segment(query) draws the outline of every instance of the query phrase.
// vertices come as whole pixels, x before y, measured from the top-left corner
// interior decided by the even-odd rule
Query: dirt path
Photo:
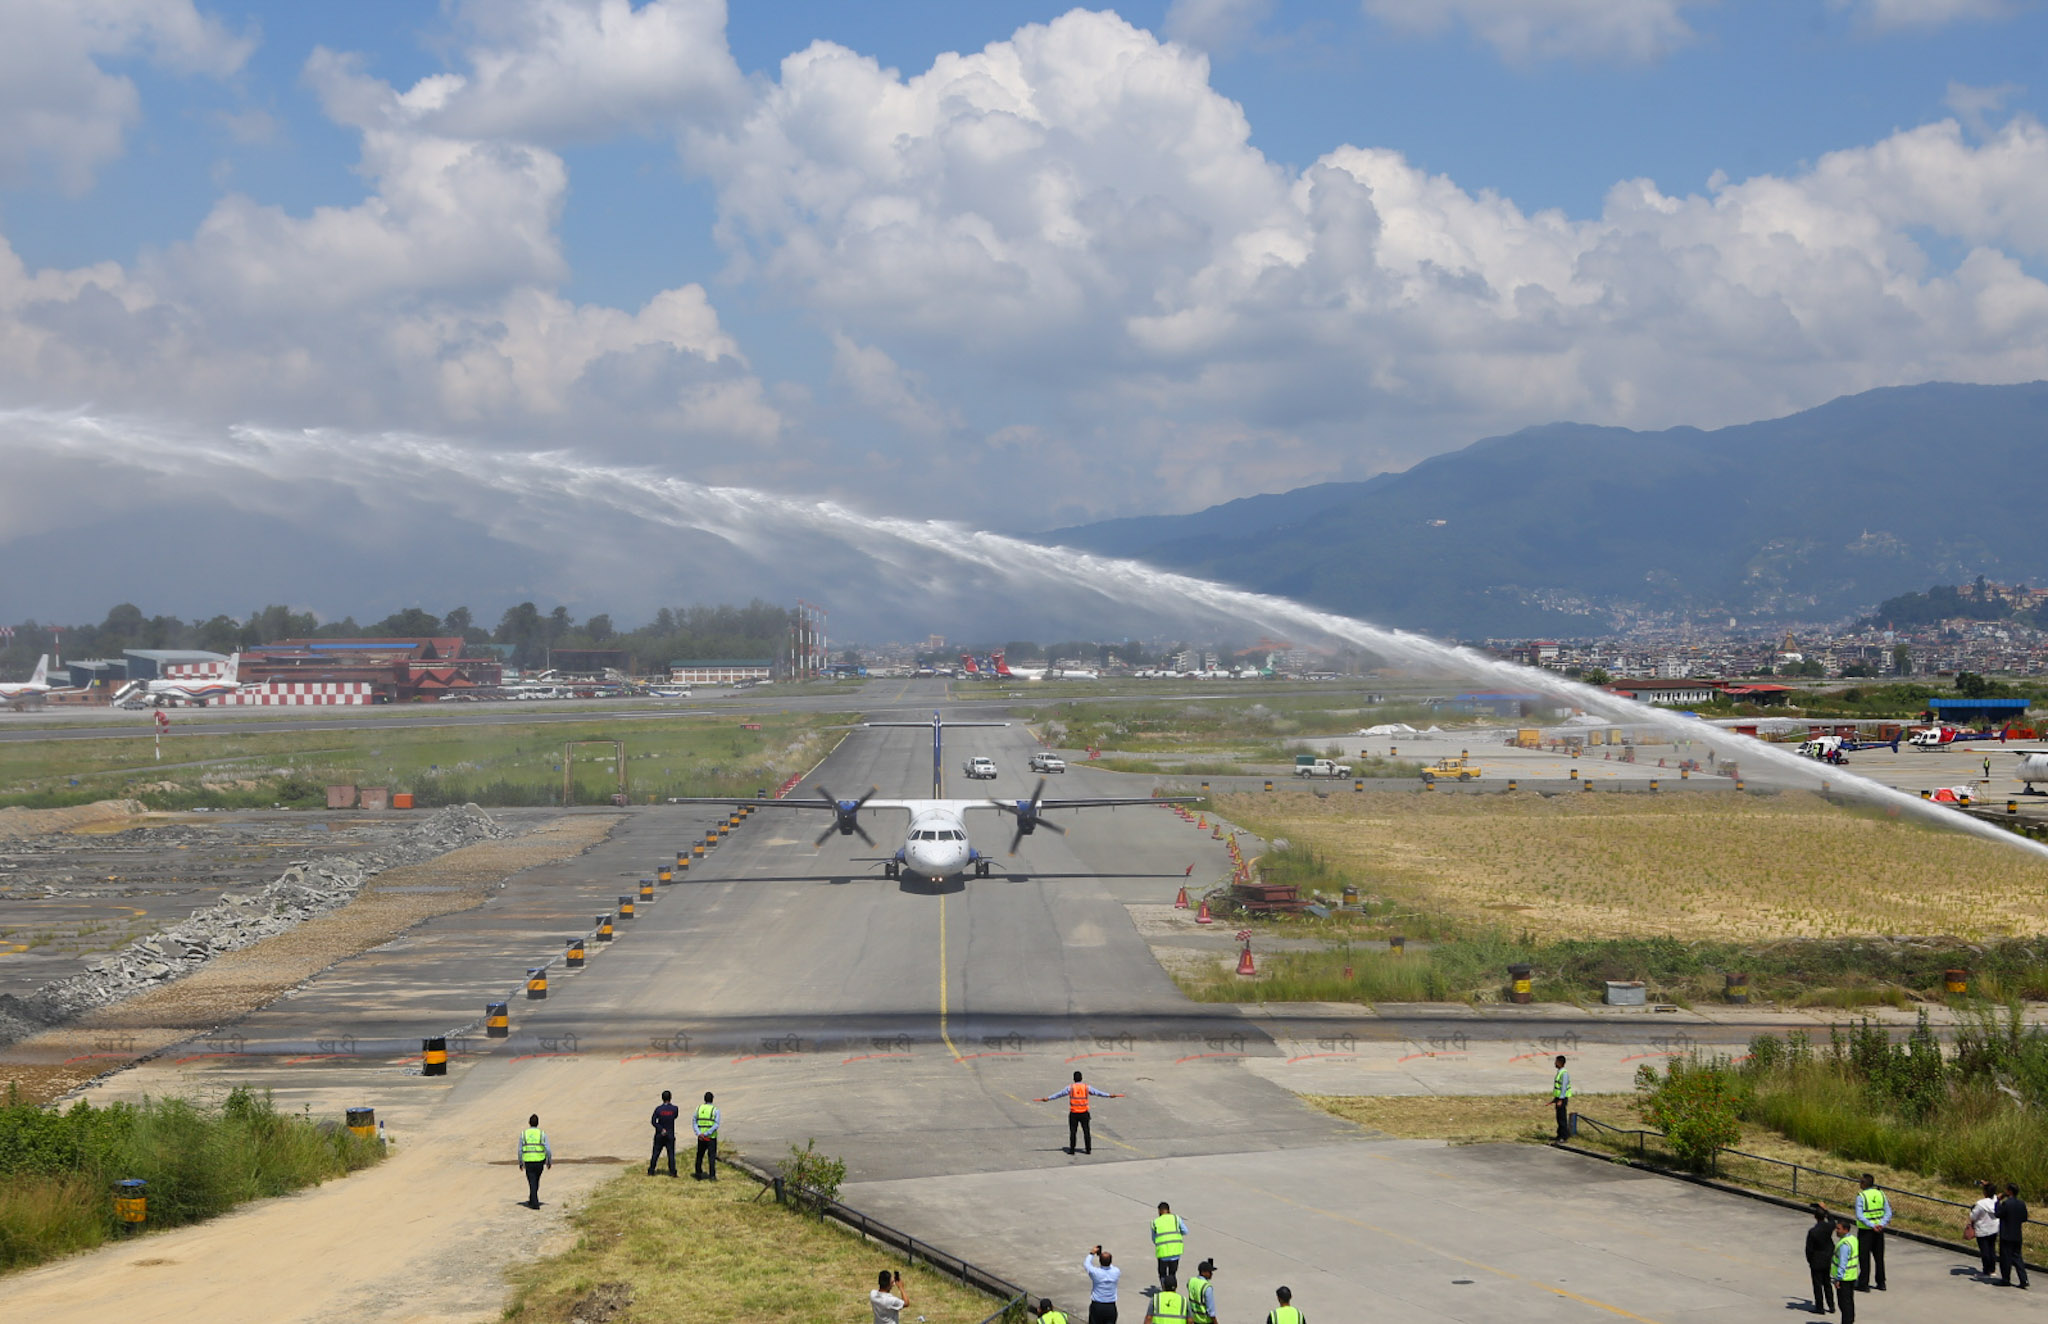
[[[421,863],[389,869],[374,877],[349,904],[247,948],[223,954],[189,976],[89,1014],[71,1024],[23,1039],[0,1053],[0,1078],[16,1081],[29,1101],[53,1099],[102,1073],[131,1064],[199,1032],[237,1021],[336,963],[388,941],[425,919],[480,907],[503,879],[519,871],[574,856],[605,838],[618,820],[614,815],[578,815],[561,818],[519,837],[470,845]],[[407,891],[423,886],[452,890]]]
[[[282,1321],[388,1321],[409,1324],[480,1324],[500,1317],[506,1298],[501,1266],[566,1247],[563,1209],[619,1170],[611,1156],[637,1154],[645,1119],[617,1108],[613,1073],[566,1062],[561,1069],[473,1071],[437,1088],[446,1106],[431,1106],[423,1131],[399,1134],[392,1156],[376,1168],[286,1198],[256,1202],[211,1222],[119,1244],[8,1278],[3,1284],[8,1317],[62,1324],[96,1324],[142,1312],[151,1319],[206,1320],[211,1324],[278,1324]],[[512,1163],[518,1130],[530,1110],[548,1119],[613,1115],[614,1133],[585,1141],[556,1125],[556,1166],[543,1181],[543,1210],[523,1209],[524,1179]]]

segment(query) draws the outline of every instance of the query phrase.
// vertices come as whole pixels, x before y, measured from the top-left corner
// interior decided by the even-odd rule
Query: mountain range
[[[1462,637],[1602,633],[1648,613],[1757,623],[1830,620],[1864,612],[1885,597],[1933,583],[2027,580],[2048,569],[2048,381],[2006,387],[1937,383],[1867,391],[1782,418],[1721,428],[1644,431],[1566,423],[1532,427],[1430,458],[1405,471],[1241,499],[1190,514],[1119,519],[1045,532],[1038,540],[1142,561],[1390,624]]]

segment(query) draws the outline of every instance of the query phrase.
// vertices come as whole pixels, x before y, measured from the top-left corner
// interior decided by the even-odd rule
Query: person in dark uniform
[[[2019,1289],[2027,1290],[2029,1286],[2028,1272],[2023,1257],[2023,1230],[2029,1216],[2028,1207],[2019,1194],[2016,1184],[2006,1183],[2004,1197],[1997,1203],[1998,1225],[1998,1263],[2001,1285],[2011,1285],[2011,1273],[2016,1269]]]
[[[1834,1251],[1831,1216],[1818,1201],[1811,1205],[1815,1221],[1807,1230],[1804,1246],[1804,1253],[1810,1271],[1811,1313],[1831,1313],[1836,1309],[1832,1270]]]
[[[678,1177],[676,1154],[676,1127],[680,1111],[672,1102],[671,1091],[663,1090],[661,1102],[653,1111],[651,1118],[653,1130],[653,1146],[646,1175],[655,1175],[657,1162],[666,1151],[668,1175],[672,1178]]]

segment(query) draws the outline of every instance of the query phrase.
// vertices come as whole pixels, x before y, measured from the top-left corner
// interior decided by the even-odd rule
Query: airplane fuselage
[[[900,870],[928,880],[943,881],[967,872],[982,860],[981,854],[971,846],[963,815],[946,809],[934,808],[913,813],[903,846],[895,856]]]

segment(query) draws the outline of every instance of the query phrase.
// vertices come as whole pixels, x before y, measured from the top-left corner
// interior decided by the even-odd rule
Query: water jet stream
[[[1824,767],[1764,742],[1562,677],[1277,597],[1241,590],[1128,560],[1045,546],[947,521],[868,515],[848,507],[737,487],[704,484],[649,470],[597,463],[566,452],[489,452],[440,438],[404,434],[233,427],[215,435],[82,412],[0,411],[0,427],[30,432],[36,446],[98,461],[115,455],[130,465],[174,479],[240,474],[282,481],[322,481],[356,488],[370,503],[395,489],[464,511],[506,537],[504,501],[516,502],[529,515],[559,514],[565,500],[623,513],[658,526],[705,533],[768,560],[793,530],[825,536],[857,548],[914,584],[939,582],[935,563],[967,567],[1026,588],[1079,588],[1118,606],[1344,640],[1419,670],[1486,679],[1562,695],[1581,707],[1620,722],[1660,729],[1751,763],[1764,763],[1789,781],[1884,806],[2034,854],[2048,857],[2047,846],[1838,768]]]

